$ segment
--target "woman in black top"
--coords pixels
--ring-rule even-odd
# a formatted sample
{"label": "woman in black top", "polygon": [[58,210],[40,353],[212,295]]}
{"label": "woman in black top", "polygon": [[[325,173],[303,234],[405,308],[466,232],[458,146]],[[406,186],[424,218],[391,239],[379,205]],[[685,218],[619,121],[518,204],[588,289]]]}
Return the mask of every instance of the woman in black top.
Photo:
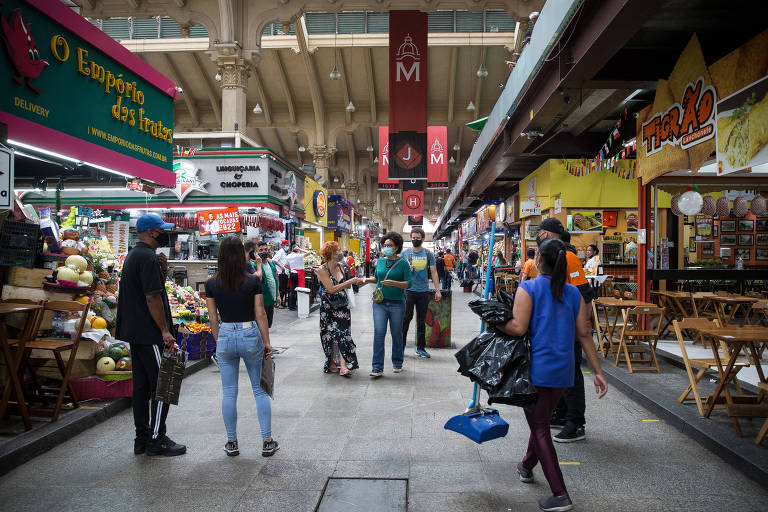
{"label": "woman in black top", "polygon": [[222,412],[228,438],[225,448],[226,455],[235,456],[239,454],[236,431],[237,413],[238,376],[241,357],[244,360],[257,404],[257,410],[263,441],[262,455],[266,457],[275,454],[279,444],[271,436],[271,406],[269,397],[260,386],[262,361],[271,357],[273,350],[270,343],[267,317],[263,304],[261,281],[247,272],[243,245],[239,238],[229,236],[221,243],[218,260],[218,272],[205,283],[206,299],[212,331],[217,341],[216,353],[223,387]]}

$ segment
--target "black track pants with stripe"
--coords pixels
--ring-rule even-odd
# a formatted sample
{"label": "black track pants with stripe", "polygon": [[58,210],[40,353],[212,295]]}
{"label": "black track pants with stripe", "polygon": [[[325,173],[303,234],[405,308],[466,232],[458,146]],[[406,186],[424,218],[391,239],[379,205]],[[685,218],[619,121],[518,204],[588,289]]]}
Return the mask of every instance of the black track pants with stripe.
{"label": "black track pants with stripe", "polygon": [[168,404],[155,401],[154,398],[163,348],[163,344],[155,345],[131,344],[131,350],[133,374],[133,391],[132,398],[133,412],[137,438],[142,439],[157,438],[166,434],[166,420],[169,408]]}

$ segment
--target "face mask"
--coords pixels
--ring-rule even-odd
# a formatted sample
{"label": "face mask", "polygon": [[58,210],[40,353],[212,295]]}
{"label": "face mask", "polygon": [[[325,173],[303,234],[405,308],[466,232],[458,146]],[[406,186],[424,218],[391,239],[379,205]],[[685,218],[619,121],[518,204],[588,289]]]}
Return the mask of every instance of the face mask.
{"label": "face mask", "polygon": [[412,242],[413,247],[417,248],[422,246],[423,241],[418,239],[413,239]]}
{"label": "face mask", "polygon": [[255,258],[255,253],[253,250],[249,252],[249,258],[252,260],[256,259]]}
{"label": "face mask", "polygon": [[155,239],[156,243],[158,243],[158,247],[164,247],[168,245],[169,243],[169,235],[165,232],[160,233]]}
{"label": "face mask", "polygon": [[547,239],[545,238],[539,234],[537,234],[536,239],[537,245],[539,246]]}
{"label": "face mask", "polygon": [[390,257],[394,255],[394,249],[391,247],[384,247],[382,250],[382,254],[387,257]]}
{"label": "face mask", "polygon": [[264,260],[269,258],[269,253],[267,252],[260,252],[259,255],[260,258]]}
{"label": "face mask", "polygon": [[289,253],[290,251],[291,250],[287,247],[285,247],[284,250],[285,253]]}

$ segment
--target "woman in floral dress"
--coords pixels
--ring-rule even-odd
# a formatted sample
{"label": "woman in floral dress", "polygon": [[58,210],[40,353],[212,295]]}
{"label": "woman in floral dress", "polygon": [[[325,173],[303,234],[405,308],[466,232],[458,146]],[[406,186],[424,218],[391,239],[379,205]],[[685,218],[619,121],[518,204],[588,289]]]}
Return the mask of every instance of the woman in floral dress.
{"label": "woman in floral dress", "polygon": [[321,249],[320,253],[325,263],[319,268],[317,273],[320,283],[324,289],[321,297],[320,318],[320,335],[322,347],[325,354],[324,373],[338,372],[343,376],[352,376],[352,370],[359,368],[356,352],[356,348],[351,335],[351,315],[347,298],[346,292],[353,284],[362,285],[362,278],[351,278],[344,281],[344,273],[338,261],[339,247],[338,242],[330,241],[325,243]]}

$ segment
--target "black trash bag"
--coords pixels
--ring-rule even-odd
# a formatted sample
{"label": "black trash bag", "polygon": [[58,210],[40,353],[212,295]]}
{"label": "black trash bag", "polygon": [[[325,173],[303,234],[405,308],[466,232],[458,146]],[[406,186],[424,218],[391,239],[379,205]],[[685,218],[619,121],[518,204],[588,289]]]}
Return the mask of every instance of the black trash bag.
{"label": "black trash bag", "polygon": [[511,308],[513,307],[514,299],[514,294],[510,293],[504,289],[499,289],[497,296],[497,300],[502,303]]}
{"label": "black trash bag", "polygon": [[460,282],[460,286],[463,287],[470,287],[474,285],[474,281],[472,280],[463,280]]}
{"label": "black trash bag", "polygon": [[527,336],[514,338],[515,342],[508,362],[503,371],[501,382],[493,389],[489,391],[489,404],[499,403],[509,405],[513,405],[528,408],[534,405],[537,399],[537,392],[530,378],[530,340]]}
{"label": "black trash bag", "polygon": [[482,299],[475,299],[469,303],[469,308],[486,323],[492,325],[498,325],[508,323],[512,318],[512,304],[507,302],[510,300],[507,296],[510,295],[505,291],[506,296],[500,293],[498,297],[504,300]]}
{"label": "black trash bag", "polygon": [[489,393],[489,404],[496,402],[512,405],[527,406],[536,401],[536,391],[530,380],[530,343],[528,336],[520,337],[506,335],[492,328],[475,338],[456,353],[455,357],[459,363],[459,372],[477,384]]}

